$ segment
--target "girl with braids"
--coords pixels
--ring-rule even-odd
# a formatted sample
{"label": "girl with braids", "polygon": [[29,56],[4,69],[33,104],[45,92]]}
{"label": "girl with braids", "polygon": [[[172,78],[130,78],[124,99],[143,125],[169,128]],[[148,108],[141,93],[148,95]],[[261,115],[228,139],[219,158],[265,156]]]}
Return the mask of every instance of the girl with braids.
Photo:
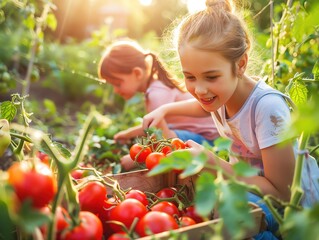
{"label": "girl with braids", "polygon": [[[136,41],[130,40],[119,40],[109,46],[100,61],[98,69],[99,77],[113,86],[114,92],[120,95],[126,100],[131,99],[136,93],[140,92],[145,94],[146,111],[150,112],[164,104],[179,101],[193,99],[192,95],[183,89],[180,83],[172,77],[155,54],[145,51]],[[211,118],[206,116],[201,118],[185,117],[179,116],[177,117],[167,117],[157,127],[161,129],[165,138],[170,138],[177,137],[184,141],[191,139],[200,144],[205,141],[210,143],[219,136]],[[115,140],[121,142],[125,142],[136,137],[145,135],[142,125],[129,128],[114,135]],[[121,162],[124,169],[128,170],[135,165],[128,155],[122,158]]]}
{"label": "girl with braids", "polygon": [[[143,128],[156,127],[164,117],[178,115],[186,115],[196,117],[211,115],[221,136],[231,139],[232,143],[229,163],[223,160],[202,146],[190,140],[186,142],[189,148],[182,151],[189,151],[195,156],[204,151],[209,159],[209,163],[214,165],[218,164],[226,172],[225,177],[234,175],[233,164],[241,160],[261,169],[258,175],[247,177],[238,177],[238,180],[258,187],[263,195],[271,195],[282,201],[290,201],[290,188],[293,179],[297,150],[296,139],[284,139],[283,132],[290,120],[290,110],[283,94],[273,89],[260,79],[256,80],[246,74],[246,70],[248,62],[248,54],[251,47],[251,41],[243,21],[236,13],[230,0],[217,0],[213,1],[206,1],[206,9],[185,17],[177,27],[176,46],[182,66],[186,88],[194,96],[195,100],[177,102],[163,105],[145,116],[143,120]],[[252,193],[248,193],[248,200],[256,203],[261,206],[265,213],[268,226],[267,230],[259,234],[254,239],[277,239],[275,234],[278,229],[278,225],[266,205],[262,202],[262,198]],[[309,175],[303,171],[303,180],[304,196],[302,200],[302,206],[309,206],[315,202],[311,198],[311,191],[307,191],[307,179]]]}

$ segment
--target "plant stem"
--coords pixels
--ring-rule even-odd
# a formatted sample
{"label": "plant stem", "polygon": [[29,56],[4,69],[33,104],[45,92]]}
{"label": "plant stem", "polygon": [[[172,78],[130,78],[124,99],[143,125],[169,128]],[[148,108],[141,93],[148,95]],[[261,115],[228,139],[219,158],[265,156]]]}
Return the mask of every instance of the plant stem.
{"label": "plant stem", "polygon": [[[302,197],[303,193],[303,190],[301,184],[302,175],[302,171],[305,154],[303,153],[299,153],[296,160],[296,165],[295,167],[294,176],[291,188],[291,195],[290,202],[289,206],[286,207],[284,213],[284,219],[286,219],[293,211],[293,206],[298,206]],[[300,140],[299,147],[299,152],[303,152],[306,148],[309,137],[309,135],[304,133],[302,133],[299,140]]]}

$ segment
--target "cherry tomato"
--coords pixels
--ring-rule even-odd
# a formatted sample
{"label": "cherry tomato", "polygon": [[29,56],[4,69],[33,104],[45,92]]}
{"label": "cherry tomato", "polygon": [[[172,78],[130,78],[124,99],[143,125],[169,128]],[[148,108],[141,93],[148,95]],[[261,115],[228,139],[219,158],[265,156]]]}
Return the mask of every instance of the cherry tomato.
{"label": "cherry tomato", "polygon": [[100,182],[94,181],[86,184],[79,192],[79,200],[80,206],[82,211],[89,211],[96,214],[100,212],[102,209],[105,201],[107,197],[107,192],[106,187]]}
{"label": "cherry tomato", "polygon": [[104,237],[108,238],[110,236],[114,233],[113,229],[110,227],[110,223],[108,222],[110,219],[110,213],[113,208],[118,204],[113,196],[112,198],[109,198],[105,201],[104,202],[102,210],[97,215],[101,221],[103,226],[103,233]]}
{"label": "cherry tomato", "polygon": [[8,182],[12,185],[19,200],[22,202],[27,199],[30,199],[33,207],[37,208],[41,208],[49,204],[54,197],[57,191],[57,184],[54,175],[48,165],[41,162],[34,163],[34,166],[25,160],[26,161],[16,162],[8,169]]}
{"label": "cherry tomato", "polygon": [[147,168],[148,169],[150,170],[157,166],[162,158],[166,157],[165,156],[163,153],[157,152],[153,152],[151,153],[146,157],[145,164]]}
{"label": "cherry tomato", "polygon": [[48,165],[50,164],[50,159],[49,155],[48,155],[45,153],[40,151],[38,152],[37,152],[36,156],[44,163]]}
{"label": "cherry tomato", "polygon": [[[68,227],[69,226],[70,218],[68,213],[66,209],[60,206],[58,206],[56,210],[55,216],[56,220],[56,238],[54,239],[60,240],[62,231]],[[44,214],[50,215],[51,213],[51,211],[48,206],[41,208],[41,212],[46,213]],[[40,229],[45,237],[47,233],[47,226],[45,225],[46,226],[41,226]]]}
{"label": "cherry tomato", "polygon": [[135,229],[136,233],[141,237],[143,237],[151,234],[156,234],[162,232],[171,230],[179,228],[178,227],[178,225],[174,218],[170,215],[166,213],[155,211],[150,211],[141,218],[138,222]]}
{"label": "cherry tomato", "polygon": [[[129,230],[135,218],[137,218],[141,219],[148,211],[146,207],[139,201],[138,200],[129,198],[124,200],[111,210],[110,215],[110,220],[122,222]],[[110,224],[111,228],[116,232],[123,231],[122,227],[120,225],[114,224]]]}
{"label": "cherry tomato", "polygon": [[161,152],[165,155],[166,155],[172,152],[172,147],[167,145],[165,146],[163,146],[162,150],[161,148]]}
{"label": "cherry tomato", "polygon": [[186,216],[183,216],[179,218],[179,223],[180,227],[182,227],[194,225],[196,224],[195,220],[190,217]]}
{"label": "cherry tomato", "polygon": [[132,145],[130,149],[130,157],[133,158],[131,159],[140,163],[144,163],[147,156],[152,152],[151,148],[147,146],[145,147],[142,145],[138,143],[136,143]]}
{"label": "cherry tomato", "polygon": [[75,169],[71,171],[71,176],[75,179],[77,180],[83,178],[83,176],[84,170],[80,169]]}
{"label": "cherry tomato", "polygon": [[139,190],[135,189],[131,189],[130,191],[126,193],[126,199],[131,198],[133,198],[139,201],[144,205],[146,206],[148,205],[148,201],[147,197],[145,193]]}
{"label": "cherry tomato", "polygon": [[160,190],[156,193],[156,196],[160,198],[169,198],[174,197],[175,193],[176,195],[177,189],[173,187],[166,187],[168,188],[164,188]]}
{"label": "cherry tomato", "polygon": [[181,215],[179,210],[178,210],[177,206],[170,202],[166,201],[162,201],[157,203],[151,207],[151,211],[155,211],[164,212],[174,217],[175,215],[179,217]]}
{"label": "cherry tomato", "polygon": [[73,228],[64,230],[61,237],[62,240],[87,240],[92,239],[97,240],[101,240],[103,235],[103,229],[102,224],[99,218],[94,214],[90,212],[85,211],[81,211],[79,214],[79,225],[78,225]]}
{"label": "cherry tomato", "polygon": [[127,233],[123,232],[117,232],[119,233],[115,233],[110,236],[107,240],[129,240],[131,239]]}
{"label": "cherry tomato", "polygon": [[172,148],[175,150],[181,149],[185,149],[186,147],[186,145],[181,139],[177,138],[173,138],[171,141]]}
{"label": "cherry tomato", "polygon": [[203,222],[204,221],[203,217],[197,214],[195,210],[195,207],[194,206],[190,206],[186,208],[183,214],[185,216],[187,216],[191,218],[197,223]]}

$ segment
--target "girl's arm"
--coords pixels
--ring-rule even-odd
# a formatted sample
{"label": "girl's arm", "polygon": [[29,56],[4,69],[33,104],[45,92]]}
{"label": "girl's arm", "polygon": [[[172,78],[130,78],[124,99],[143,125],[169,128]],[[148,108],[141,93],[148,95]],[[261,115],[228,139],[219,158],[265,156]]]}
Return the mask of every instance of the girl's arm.
{"label": "girl's arm", "polygon": [[173,115],[179,115],[193,117],[206,117],[210,115],[210,113],[206,112],[201,106],[196,99],[190,99],[192,100],[188,100],[176,102],[165,104],[159,107],[153,111],[144,116],[143,121],[143,129],[146,129],[152,127],[159,127],[161,122],[166,116]]}
{"label": "girl's arm", "polygon": [[[239,176],[237,180],[244,182],[251,185],[256,185],[264,195],[270,194],[282,200],[287,201],[290,199],[290,188],[294,174],[295,160],[292,143],[287,143],[284,145],[281,143],[261,150],[262,152],[262,159],[264,167],[264,176],[240,177]],[[234,172],[231,164],[230,163],[219,158],[218,156],[207,150],[204,150],[204,147],[190,140],[185,143],[190,147],[189,151],[191,151],[193,155],[196,155],[203,151],[206,153],[209,158],[208,163],[213,165],[217,164],[221,166],[223,170],[228,174],[224,176],[230,175],[233,176]],[[213,171],[213,175],[217,172]]]}

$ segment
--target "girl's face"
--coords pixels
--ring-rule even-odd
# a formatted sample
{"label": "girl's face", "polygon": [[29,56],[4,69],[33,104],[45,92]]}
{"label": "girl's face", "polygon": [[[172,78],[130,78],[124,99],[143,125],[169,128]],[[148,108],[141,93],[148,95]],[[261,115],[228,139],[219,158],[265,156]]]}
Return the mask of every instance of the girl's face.
{"label": "girl's face", "polygon": [[200,50],[192,47],[186,44],[179,50],[179,54],[184,75],[186,88],[200,103],[204,110],[211,112],[215,111],[227,103],[234,93],[237,87],[238,79],[232,72],[232,63],[227,60],[219,53]]}
{"label": "girl's face", "polygon": [[118,74],[113,74],[114,78],[110,79],[107,79],[107,82],[113,86],[114,92],[122,97],[126,100],[127,100],[133,97],[136,93],[140,91],[140,88],[141,82],[138,78],[138,77],[133,70],[132,73],[128,74],[124,74],[116,73]]}

